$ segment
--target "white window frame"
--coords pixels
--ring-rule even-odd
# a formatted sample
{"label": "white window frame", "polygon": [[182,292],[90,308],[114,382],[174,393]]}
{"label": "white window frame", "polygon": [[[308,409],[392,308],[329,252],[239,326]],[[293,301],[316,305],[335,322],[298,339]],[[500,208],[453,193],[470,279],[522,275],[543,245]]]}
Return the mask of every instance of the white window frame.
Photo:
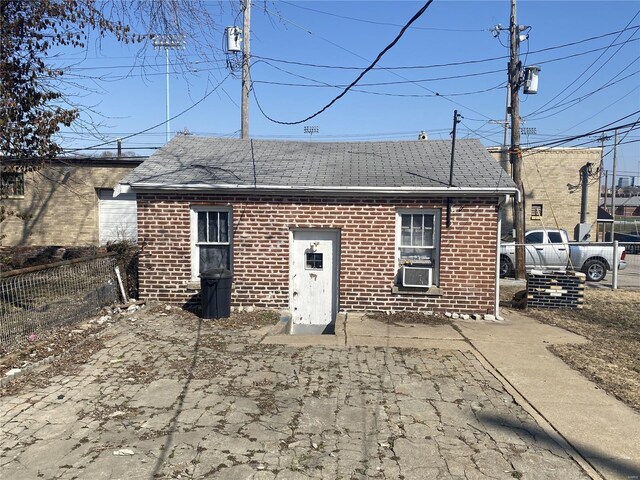
{"label": "white window frame", "polygon": [[396,233],[394,250],[395,254],[395,271],[398,272],[403,265],[401,261],[401,248],[406,247],[401,245],[402,233],[402,215],[429,215],[433,216],[433,246],[429,247],[417,247],[433,250],[432,258],[433,278],[433,283],[439,282],[440,257],[441,253],[440,251],[441,215],[441,209],[398,209],[396,212]]}
{"label": "white window frame", "polygon": [[[196,206],[191,208],[190,216],[191,238],[191,281],[199,281],[200,245],[228,245],[229,249],[230,269],[233,270],[233,213],[231,208],[214,206]],[[228,242],[198,242],[198,213],[202,212],[223,212],[228,214]]]}

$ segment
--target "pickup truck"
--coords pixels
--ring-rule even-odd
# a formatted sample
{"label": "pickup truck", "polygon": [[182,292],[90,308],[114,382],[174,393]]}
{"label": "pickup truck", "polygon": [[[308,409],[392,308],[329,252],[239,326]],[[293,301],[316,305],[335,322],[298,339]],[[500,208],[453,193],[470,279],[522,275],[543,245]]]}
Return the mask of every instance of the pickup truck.
{"label": "pickup truck", "polygon": [[[611,270],[613,263],[613,246],[598,244],[591,245],[583,243],[569,243],[566,230],[550,229],[528,231],[525,235],[525,265],[527,272],[533,269],[550,270],[564,270],[571,268],[576,271],[584,272],[588,281],[598,282],[604,279],[608,270]],[[511,242],[501,244],[500,257],[500,279],[514,273],[515,257],[515,244]],[[625,259],[626,253],[624,247],[618,247],[619,271],[627,267]]]}

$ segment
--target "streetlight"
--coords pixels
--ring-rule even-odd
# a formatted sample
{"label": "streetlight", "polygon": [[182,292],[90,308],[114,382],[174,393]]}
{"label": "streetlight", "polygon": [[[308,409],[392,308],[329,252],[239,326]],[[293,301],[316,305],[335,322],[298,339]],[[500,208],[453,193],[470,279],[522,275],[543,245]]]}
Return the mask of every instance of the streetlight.
{"label": "streetlight", "polygon": [[182,35],[162,34],[153,36],[153,46],[156,48],[165,48],[166,85],[166,142],[169,142],[170,138],[170,99],[169,76],[169,49],[173,49],[184,48],[185,41]]}

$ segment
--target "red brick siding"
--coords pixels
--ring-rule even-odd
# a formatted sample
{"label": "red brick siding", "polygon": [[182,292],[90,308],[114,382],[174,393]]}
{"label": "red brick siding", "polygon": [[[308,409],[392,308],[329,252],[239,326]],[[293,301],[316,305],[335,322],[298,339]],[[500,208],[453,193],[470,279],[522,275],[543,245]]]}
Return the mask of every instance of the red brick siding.
{"label": "red brick siding", "polygon": [[[254,197],[250,196],[160,195],[138,194],[138,217],[139,239],[146,244],[140,263],[140,288],[142,297],[173,303],[183,303],[192,299],[194,292],[186,290],[191,276],[190,215],[191,207],[197,205],[228,207],[233,209],[233,266],[234,272],[233,305],[286,309],[289,302],[289,261],[290,231],[294,228],[315,228],[340,229],[340,247],[339,310],[386,310],[447,311],[474,313],[489,313],[493,312],[496,233],[497,224],[496,199],[458,199],[453,204],[451,227],[446,228],[446,199],[415,200],[400,198],[365,199],[361,198],[334,198],[328,199],[266,196]],[[443,295],[434,297],[415,294],[393,294],[396,224],[396,213],[399,208],[442,208],[440,243],[440,285]]]}

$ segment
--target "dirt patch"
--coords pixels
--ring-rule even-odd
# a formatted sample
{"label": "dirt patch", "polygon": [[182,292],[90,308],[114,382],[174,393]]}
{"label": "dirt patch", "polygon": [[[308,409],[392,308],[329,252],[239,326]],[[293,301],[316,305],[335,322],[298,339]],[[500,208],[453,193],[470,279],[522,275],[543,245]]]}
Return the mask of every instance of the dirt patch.
{"label": "dirt patch", "polygon": [[95,337],[91,337],[81,341],[69,348],[52,362],[25,375],[19,377],[13,381],[6,384],[0,387],[0,397],[4,396],[17,394],[27,387],[32,390],[46,387],[50,384],[51,379],[59,375],[65,375],[77,373],[82,365],[86,364],[96,352],[104,348],[103,338]]}
{"label": "dirt patch", "polygon": [[389,313],[377,312],[372,312],[367,314],[368,317],[374,320],[389,324],[408,324],[439,325],[450,325],[451,321],[447,318],[443,316],[434,314],[430,315],[418,312],[411,312],[408,311],[404,312]]}
{"label": "dirt patch", "polygon": [[[587,288],[585,292],[584,309],[525,309],[524,314],[548,324],[560,327],[589,339],[590,343],[575,345],[553,345],[550,350],[573,368],[579,371],[605,391],[621,400],[640,413],[640,357],[639,353],[640,337],[640,309],[637,291],[609,290]],[[501,289],[501,303],[509,301],[513,294],[523,288],[514,286]]]}
{"label": "dirt patch", "polygon": [[36,364],[46,358],[59,357],[89,337],[98,333],[104,329],[107,324],[89,323],[69,325],[55,327],[50,330],[32,334],[28,336],[27,343],[16,345],[6,348],[0,347],[0,376],[4,376],[11,369],[24,369]]}

